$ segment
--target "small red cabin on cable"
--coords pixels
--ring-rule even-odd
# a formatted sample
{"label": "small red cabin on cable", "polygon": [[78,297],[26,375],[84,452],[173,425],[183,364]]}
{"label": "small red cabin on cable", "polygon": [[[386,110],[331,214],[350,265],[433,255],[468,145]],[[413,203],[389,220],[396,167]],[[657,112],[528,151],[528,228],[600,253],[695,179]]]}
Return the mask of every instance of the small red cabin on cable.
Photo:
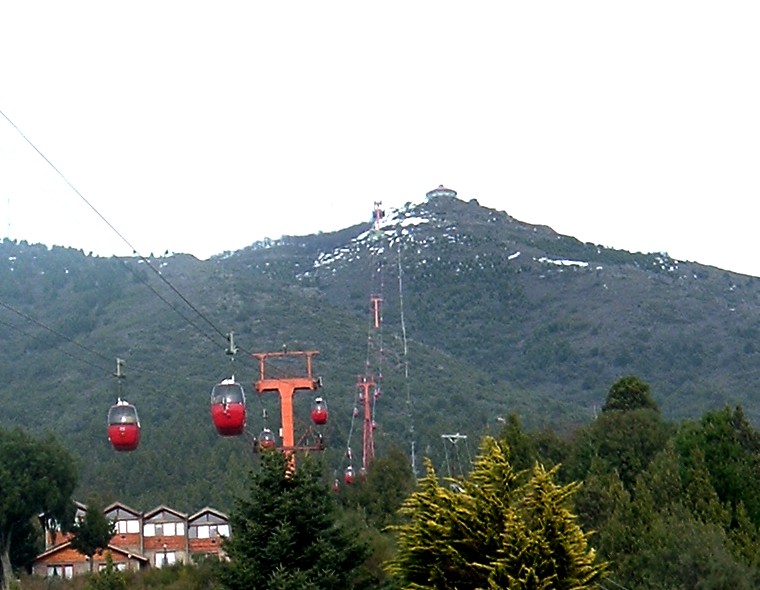
{"label": "small red cabin on cable", "polygon": [[311,411],[311,418],[315,425],[323,425],[327,422],[328,416],[328,412],[327,405],[325,401],[322,397],[317,397],[314,401]]}
{"label": "small red cabin on cable", "polygon": [[354,470],[352,466],[350,466],[345,470],[344,477],[344,482],[347,484],[352,484],[354,480]]}
{"label": "small red cabin on cable", "polygon": [[241,435],[244,431],[246,420],[245,394],[242,385],[236,382],[233,377],[229,379],[225,379],[213,387],[211,394],[211,417],[218,434],[225,436],[234,436]]}
{"label": "small red cabin on cable", "polygon": [[269,428],[265,428],[259,435],[258,440],[259,447],[263,450],[267,449],[271,449],[275,447],[276,443],[275,437],[273,433]]}
{"label": "small red cabin on cable", "polygon": [[108,413],[108,435],[109,441],[114,449],[121,452],[132,451],[138,447],[140,439],[140,423],[135,406],[123,400],[119,399],[117,403],[111,407]]}

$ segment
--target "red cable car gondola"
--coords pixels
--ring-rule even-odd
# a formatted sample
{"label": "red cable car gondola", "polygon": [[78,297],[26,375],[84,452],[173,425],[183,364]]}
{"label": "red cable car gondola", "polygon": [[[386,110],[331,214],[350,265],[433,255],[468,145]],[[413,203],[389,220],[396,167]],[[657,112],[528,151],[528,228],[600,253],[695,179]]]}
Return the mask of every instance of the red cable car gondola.
{"label": "red cable car gondola", "polygon": [[223,436],[234,436],[241,435],[244,431],[246,420],[245,394],[242,385],[234,381],[234,377],[222,381],[213,387],[211,394],[211,405],[210,409],[213,423],[218,433]]}
{"label": "red cable car gondola", "polygon": [[140,423],[135,406],[125,401],[119,399],[117,403],[111,407],[108,413],[108,439],[115,451],[133,451],[138,447],[140,439]]}
{"label": "red cable car gondola", "polygon": [[311,418],[315,425],[323,425],[327,422],[328,416],[328,412],[327,405],[325,401],[322,397],[317,397],[314,401],[311,411]]}
{"label": "red cable car gondola", "polygon": [[354,480],[354,471],[352,466],[348,466],[346,470],[345,469],[344,480],[346,484],[352,484]]}
{"label": "red cable car gondola", "polygon": [[268,428],[264,428],[260,434],[259,433],[258,442],[260,449],[271,449],[275,447],[276,443],[275,437],[272,431]]}

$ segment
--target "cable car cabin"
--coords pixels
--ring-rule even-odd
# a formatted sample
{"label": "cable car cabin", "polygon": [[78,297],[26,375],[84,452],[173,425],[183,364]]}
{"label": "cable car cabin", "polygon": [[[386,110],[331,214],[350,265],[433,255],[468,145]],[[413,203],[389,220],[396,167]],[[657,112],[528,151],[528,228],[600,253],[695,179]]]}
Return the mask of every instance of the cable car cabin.
{"label": "cable car cabin", "polygon": [[222,381],[213,387],[211,394],[211,417],[218,434],[222,436],[234,436],[241,435],[244,431],[246,420],[245,395],[242,385],[231,378]]}
{"label": "cable car cabin", "polygon": [[273,433],[270,429],[266,428],[259,434],[258,442],[260,449],[272,449],[275,447],[276,443],[275,437]]}
{"label": "cable car cabin", "polygon": [[323,425],[327,422],[328,414],[327,405],[325,401],[322,397],[317,397],[314,401],[311,411],[311,418],[315,425]]}
{"label": "cable car cabin", "polygon": [[349,466],[345,471],[344,478],[344,482],[347,484],[352,484],[354,480],[354,471],[352,466]]}
{"label": "cable car cabin", "polygon": [[135,406],[119,399],[117,403],[111,407],[108,413],[108,438],[114,450],[122,452],[133,451],[138,447],[140,439],[140,423]]}

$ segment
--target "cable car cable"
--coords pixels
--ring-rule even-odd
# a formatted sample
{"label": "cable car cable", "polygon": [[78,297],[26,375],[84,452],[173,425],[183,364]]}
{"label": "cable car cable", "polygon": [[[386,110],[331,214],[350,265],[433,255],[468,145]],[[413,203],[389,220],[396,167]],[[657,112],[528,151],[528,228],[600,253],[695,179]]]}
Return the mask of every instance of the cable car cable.
{"label": "cable car cable", "polygon": [[[45,161],[97,216],[141,259],[171,290],[218,334],[225,338],[225,333],[221,330],[193,305],[172,283],[167,280],[157,268],[153,265],[149,259],[142,255],[118,229],[110,222],[100,212],[65,176],[36,146],[4,112],[0,109],[0,113],[21,136]],[[197,325],[191,324],[197,329]],[[177,310],[171,306],[175,311]]]}
{"label": "cable car cable", "polygon": [[[80,348],[86,352],[99,358],[110,364],[113,359],[83,344],[21,311],[6,303],[0,301],[0,307],[5,308],[19,316],[28,322],[32,323],[47,331]],[[81,357],[76,356],[63,350],[59,350],[59,352],[99,370],[99,372],[104,372],[103,368]],[[156,371],[133,365],[132,370],[142,374],[165,376],[165,372]],[[0,323],[35,339],[37,335],[0,319]],[[200,376],[196,377],[191,377],[185,376],[184,379],[189,382],[206,383],[208,379]]]}
{"label": "cable car cable", "polygon": [[403,347],[404,371],[404,375],[406,394],[406,400],[407,418],[409,422],[410,450],[410,462],[414,478],[417,479],[417,476],[415,440],[416,436],[414,422],[414,407],[412,402],[409,373],[409,367],[408,344],[404,309],[403,272],[401,253],[402,244],[399,239],[397,253],[398,282],[400,317]]}
{"label": "cable car cable", "polygon": [[[70,358],[87,365],[102,372],[103,368],[81,357],[75,355],[63,349],[58,349],[58,352]],[[0,319],[0,324],[4,325],[12,329],[32,338],[36,338],[37,335],[27,331],[15,325]],[[77,343],[69,339],[66,339],[73,343],[77,345]],[[0,305],[3,305],[1,301]]]}
{"label": "cable car cable", "polygon": [[[151,285],[146,281],[142,275],[138,273],[124,260],[120,259],[122,263],[132,274],[136,278],[146,286],[150,290],[162,301],[174,311],[185,321],[193,327],[204,337],[216,345],[223,348],[225,346],[219,343],[215,339],[210,336],[195,323],[182,313],[170,302]],[[164,279],[166,281],[165,276]]]}
{"label": "cable car cable", "polygon": [[110,363],[111,359],[103,354],[76,341],[62,333],[50,327],[10,305],[0,301],[0,306],[18,315],[27,321],[31,322],[57,336],[89,353],[98,357]]}

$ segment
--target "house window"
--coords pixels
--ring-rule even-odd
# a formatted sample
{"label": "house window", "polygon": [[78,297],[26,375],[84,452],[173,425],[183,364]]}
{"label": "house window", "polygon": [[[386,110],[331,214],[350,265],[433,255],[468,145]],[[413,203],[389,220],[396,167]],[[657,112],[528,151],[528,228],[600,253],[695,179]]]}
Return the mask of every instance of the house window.
{"label": "house window", "polygon": [[52,565],[47,567],[47,577],[59,577],[69,579],[73,578],[73,565]]}
{"label": "house window", "polygon": [[190,538],[206,539],[211,538],[215,539],[218,536],[229,537],[230,529],[228,524],[220,524],[216,525],[199,525],[191,527],[190,532]]}
{"label": "house window", "polygon": [[139,533],[139,520],[119,520],[116,524],[117,531],[119,534],[134,533]]}
{"label": "house window", "polygon": [[[127,569],[127,563],[125,562],[114,562],[113,565],[114,569],[118,570],[119,571],[126,571]],[[107,568],[107,564],[99,564],[98,569],[98,571],[103,571]]]}
{"label": "house window", "polygon": [[175,528],[175,523],[164,523],[163,526],[163,534],[166,536],[175,536],[176,526]]}
{"label": "house window", "polygon": [[162,551],[155,554],[155,566],[159,568],[166,567],[173,565],[176,561],[176,552],[172,551]]}
{"label": "house window", "polygon": [[154,524],[150,523],[144,525],[144,536],[147,537],[151,537],[156,536],[156,528]]}

